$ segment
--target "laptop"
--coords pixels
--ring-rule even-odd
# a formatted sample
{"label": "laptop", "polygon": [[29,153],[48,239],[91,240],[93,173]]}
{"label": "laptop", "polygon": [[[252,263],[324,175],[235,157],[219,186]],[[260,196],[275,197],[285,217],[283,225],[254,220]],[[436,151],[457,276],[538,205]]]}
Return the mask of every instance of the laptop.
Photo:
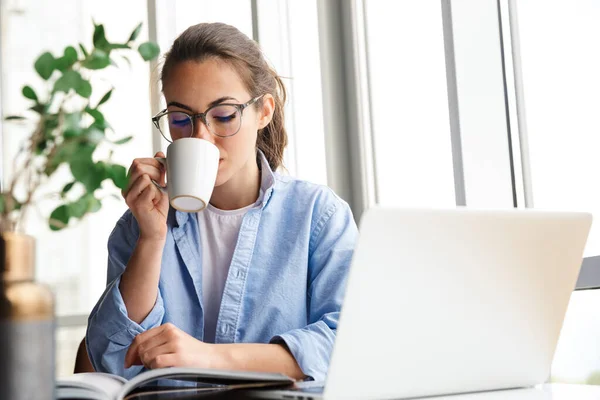
{"label": "laptop", "polygon": [[289,390],[255,391],[253,397],[280,399],[395,399],[529,387],[542,383],[548,379],[552,360],[571,293],[575,287],[592,218],[589,213],[549,212],[533,210],[475,210],[464,208],[448,210],[420,210],[377,207],[367,210],[360,221],[360,234],[352,261],[334,347],[326,382],[304,382]]}

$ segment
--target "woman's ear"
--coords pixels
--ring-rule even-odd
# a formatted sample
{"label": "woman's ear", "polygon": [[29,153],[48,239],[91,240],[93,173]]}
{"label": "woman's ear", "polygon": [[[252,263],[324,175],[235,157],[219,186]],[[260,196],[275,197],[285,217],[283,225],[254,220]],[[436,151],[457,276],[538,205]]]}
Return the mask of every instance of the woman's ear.
{"label": "woman's ear", "polygon": [[268,125],[272,120],[275,109],[275,100],[271,94],[268,93],[263,96],[262,103],[262,109],[259,110],[259,118],[258,129],[262,129]]}

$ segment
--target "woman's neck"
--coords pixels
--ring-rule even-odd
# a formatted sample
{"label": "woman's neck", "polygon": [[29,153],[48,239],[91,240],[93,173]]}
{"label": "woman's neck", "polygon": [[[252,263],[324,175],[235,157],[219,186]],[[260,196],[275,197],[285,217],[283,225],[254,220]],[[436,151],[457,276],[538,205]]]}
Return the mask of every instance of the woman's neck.
{"label": "woman's neck", "polygon": [[258,199],[261,181],[261,174],[255,159],[251,158],[246,166],[243,168],[225,184],[215,187],[211,197],[210,204],[219,209],[224,210],[233,210],[242,208],[252,204]]}

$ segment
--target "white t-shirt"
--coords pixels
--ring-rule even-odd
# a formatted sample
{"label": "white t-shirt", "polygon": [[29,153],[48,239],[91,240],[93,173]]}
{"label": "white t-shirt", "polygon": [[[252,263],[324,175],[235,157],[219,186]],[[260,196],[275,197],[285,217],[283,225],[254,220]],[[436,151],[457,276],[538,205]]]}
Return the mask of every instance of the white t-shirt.
{"label": "white t-shirt", "polygon": [[204,318],[204,341],[208,343],[215,343],[216,326],[225,284],[235,248],[243,218],[250,209],[259,205],[263,190],[256,203],[243,208],[235,210],[220,210],[209,204],[205,209],[197,214],[201,239],[202,257],[202,290]]}

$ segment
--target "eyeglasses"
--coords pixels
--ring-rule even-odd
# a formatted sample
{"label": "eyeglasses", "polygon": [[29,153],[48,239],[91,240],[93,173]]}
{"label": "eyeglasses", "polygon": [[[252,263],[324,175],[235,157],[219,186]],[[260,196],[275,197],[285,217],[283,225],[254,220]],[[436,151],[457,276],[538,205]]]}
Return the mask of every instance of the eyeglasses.
{"label": "eyeglasses", "polygon": [[204,113],[190,114],[180,111],[170,111],[166,109],[160,112],[151,119],[153,123],[167,141],[172,142],[181,138],[185,138],[193,136],[194,130],[194,122],[198,117],[205,124],[210,132],[219,137],[229,137],[235,135],[240,130],[241,126],[243,110],[260,99],[264,95],[260,95],[243,104],[233,104],[223,103],[215,105],[207,109]]}

